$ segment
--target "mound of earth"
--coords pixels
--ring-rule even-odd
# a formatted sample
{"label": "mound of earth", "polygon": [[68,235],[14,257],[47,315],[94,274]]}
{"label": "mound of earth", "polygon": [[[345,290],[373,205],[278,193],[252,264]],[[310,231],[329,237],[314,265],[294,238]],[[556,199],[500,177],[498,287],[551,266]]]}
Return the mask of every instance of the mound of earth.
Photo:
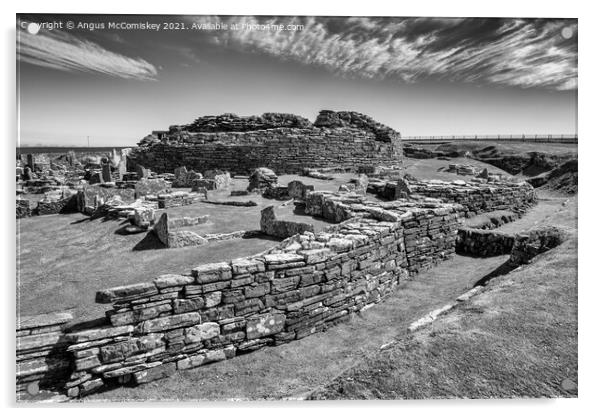
{"label": "mound of earth", "polygon": [[537,188],[552,190],[568,194],[573,194],[577,193],[578,187],[578,159],[572,159],[553,169],[528,179],[526,180],[532,185]]}

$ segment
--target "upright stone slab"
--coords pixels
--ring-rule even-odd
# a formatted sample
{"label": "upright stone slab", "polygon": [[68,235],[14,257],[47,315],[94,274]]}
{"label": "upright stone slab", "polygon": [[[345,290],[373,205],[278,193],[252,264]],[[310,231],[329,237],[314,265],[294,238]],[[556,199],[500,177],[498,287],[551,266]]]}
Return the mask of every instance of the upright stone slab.
{"label": "upright stone slab", "polygon": [[35,170],[35,159],[33,154],[27,154],[27,166],[29,166],[31,170]]}
{"label": "upright stone slab", "polygon": [[137,165],[136,166],[136,171],[139,180],[148,178],[149,174],[149,169],[147,169],[143,166],[139,164]]}
{"label": "upright stone slab", "polygon": [[103,182],[113,182],[112,176],[111,173],[111,167],[110,163],[105,163],[103,164],[102,165],[102,178]]}

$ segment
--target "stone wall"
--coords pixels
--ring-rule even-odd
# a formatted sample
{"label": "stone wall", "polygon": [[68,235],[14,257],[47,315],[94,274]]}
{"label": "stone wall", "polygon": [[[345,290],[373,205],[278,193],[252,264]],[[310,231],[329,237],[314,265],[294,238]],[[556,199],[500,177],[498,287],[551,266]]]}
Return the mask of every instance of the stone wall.
{"label": "stone wall", "polygon": [[182,165],[200,172],[209,169],[224,169],[235,174],[248,174],[256,168],[266,166],[280,173],[300,173],[305,167],[322,167],[337,166],[353,168],[364,165],[387,164],[400,164],[402,155],[402,146],[399,133],[358,113],[332,113],[333,121],[322,121],[320,116],[315,125],[284,117],[290,122],[269,123],[261,121],[254,123],[237,119],[229,123],[218,121],[203,121],[185,126],[175,126],[161,139],[143,141],[129,156],[132,160],[159,173],[172,172]]}
{"label": "stone wall", "polygon": [[[466,214],[469,216],[497,210],[509,210],[522,214],[538,200],[534,188],[526,182],[517,183],[504,181],[490,182],[480,180],[447,182],[439,180],[431,180],[429,181],[407,181],[410,194],[461,204],[466,207]],[[394,199],[395,190],[398,185],[397,181],[374,181],[369,184],[368,191],[386,199]]]}
{"label": "stone wall", "polygon": [[16,337],[16,382],[17,394],[23,397],[38,395],[40,389],[63,388],[71,372],[71,358],[67,351],[68,344],[64,337],[64,327],[73,319],[70,313],[54,313],[34,316],[23,316],[17,317]]}
{"label": "stone wall", "polygon": [[[519,184],[448,184],[431,182],[411,185],[416,189],[423,187],[422,194],[443,197],[468,204],[448,203],[422,195],[386,202],[378,202],[353,192],[333,192],[304,190],[305,213],[325,218],[336,223],[320,232],[298,229],[297,233],[266,252],[254,256],[198,266],[186,274],[163,275],[149,282],[107,289],[97,293],[96,302],[112,304],[105,318],[83,330],[59,330],[54,326],[56,341],[34,341],[33,347],[21,348],[22,358],[35,359],[41,351],[60,351],[58,367],[37,362],[32,365],[38,379],[58,380],[52,372],[68,361],[72,370],[60,384],[70,397],[77,397],[114,384],[140,384],[171,375],[178,370],[190,368],[225,359],[266,346],[292,341],[325,329],[380,301],[404,280],[451,257],[457,249],[476,255],[506,254],[516,238],[498,233],[472,229],[458,229],[460,219],[470,210],[522,209],[532,203],[532,188]],[[519,240],[526,249],[514,251],[522,253],[540,252],[558,241],[553,232],[541,232]],[[202,218],[169,220],[165,213],[153,230],[169,240],[170,228],[197,224]],[[18,374],[21,389],[32,381],[28,367],[24,365]],[[225,238],[240,238],[246,232],[239,232]],[[36,351],[38,343],[45,349]]]}
{"label": "stone wall", "polygon": [[419,270],[433,265],[453,254],[455,234],[463,208],[457,204],[394,202],[380,203],[368,201],[352,206],[349,219],[319,232],[306,232],[287,239],[268,251],[254,256],[200,266],[183,275],[162,275],[150,282],[107,289],[97,293],[96,302],[112,304],[102,325],[66,333],[63,338],[70,356],[73,371],[67,382],[69,397],[77,397],[115,383],[140,384],[173,374],[177,370],[190,368],[225,359],[269,345],[276,345],[304,337],[350,318],[352,314],[379,302],[400,283]]}
{"label": "stone wall", "polygon": [[277,220],[274,210],[274,206],[268,206],[261,211],[260,230],[266,235],[281,238],[287,238],[295,235],[296,234],[302,234],[307,231],[309,232],[313,232],[315,228],[311,224],[289,221]]}
{"label": "stone wall", "polygon": [[456,252],[481,257],[497,256],[511,253],[515,240],[515,236],[507,233],[497,231],[466,228],[459,228],[456,243]]}

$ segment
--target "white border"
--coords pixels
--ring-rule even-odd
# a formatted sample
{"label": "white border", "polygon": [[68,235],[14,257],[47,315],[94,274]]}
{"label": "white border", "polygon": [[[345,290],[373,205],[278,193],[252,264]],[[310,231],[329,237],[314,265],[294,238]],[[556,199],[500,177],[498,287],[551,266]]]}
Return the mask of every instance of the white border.
{"label": "white border", "polygon": [[[600,142],[602,138],[600,108],[601,93],[599,80],[602,66],[600,62],[600,15],[591,1],[589,5],[575,1],[547,1],[505,0],[501,2],[446,0],[423,2],[405,2],[394,5],[392,1],[371,0],[357,5],[350,1],[332,2],[305,0],[290,4],[284,1],[218,1],[210,3],[172,0],[159,3],[113,0],[91,3],[81,1],[23,1],[8,4],[2,3],[3,51],[2,78],[6,94],[2,102],[4,197],[1,207],[4,220],[2,260],[6,272],[2,274],[4,301],[3,316],[4,342],[0,343],[5,364],[2,379],[3,405],[14,408],[14,362],[15,224],[12,203],[15,193],[13,162],[16,141],[15,40],[15,13],[29,13],[204,14],[338,15],[409,16],[558,17],[579,18],[579,121],[581,178],[579,202],[580,239],[579,244],[579,399],[548,400],[371,402],[261,403],[223,404],[210,406],[202,403],[177,405],[177,412],[244,413],[250,415],[269,413],[300,415],[317,412],[363,414],[373,409],[380,413],[453,414],[504,415],[517,412],[542,413],[549,415],[585,412],[594,408],[600,384],[599,322],[600,314],[595,307],[601,292],[600,272],[594,259],[600,256],[597,250],[601,245],[597,236],[600,205],[596,204],[600,190],[598,178],[602,177],[600,169]],[[28,408],[18,410],[27,413],[47,412],[63,414],[74,412],[136,412],[132,407],[152,407],[142,411],[161,414],[168,411],[165,405],[123,404],[106,404],[107,409],[56,407],[50,409]]]}

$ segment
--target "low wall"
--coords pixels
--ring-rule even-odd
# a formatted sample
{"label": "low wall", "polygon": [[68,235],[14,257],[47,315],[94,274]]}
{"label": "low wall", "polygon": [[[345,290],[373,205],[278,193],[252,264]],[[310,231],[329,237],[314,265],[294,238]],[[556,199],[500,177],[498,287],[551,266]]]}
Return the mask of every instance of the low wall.
{"label": "low wall", "polygon": [[73,318],[70,313],[55,313],[33,316],[23,316],[17,317],[16,337],[16,384],[17,394],[23,396],[36,396],[41,389],[58,388],[62,389],[71,372],[71,356],[67,352],[68,343],[65,339],[64,328]]}
{"label": "low wall", "polygon": [[456,252],[481,257],[486,257],[502,255],[511,253],[515,240],[515,236],[507,233],[496,231],[465,228],[459,228],[456,240]]}
{"label": "low wall", "polygon": [[237,354],[302,338],[349,318],[352,314],[380,301],[400,283],[419,270],[433,265],[453,255],[455,234],[463,208],[457,204],[394,202],[380,203],[367,201],[352,207],[353,217],[317,233],[306,232],[283,241],[276,247],[259,255],[200,266],[183,275],[162,275],[150,282],[108,289],[97,293],[97,302],[112,304],[105,325],[64,334],[73,370],[67,384],[69,397],[77,397],[115,383],[144,383],[172,374],[177,370],[190,368],[233,357]]}
{"label": "low wall", "polygon": [[[518,183],[498,181],[499,182],[463,181],[456,181],[450,182],[437,180],[429,181],[409,181],[408,185],[411,195],[415,195],[439,199],[446,202],[461,204],[466,207],[466,215],[470,216],[496,210],[510,210],[522,214],[538,200],[534,188],[529,184],[525,182]],[[385,199],[393,199],[397,182],[390,181],[377,184],[371,184],[368,188],[370,192],[374,193]]]}
{"label": "low wall", "polygon": [[[306,191],[305,212],[338,223],[318,232],[305,232],[289,238],[266,252],[253,256],[195,267],[189,274],[160,276],[150,282],[107,289],[97,293],[96,302],[112,304],[103,323],[84,330],[70,331],[59,338],[69,355],[72,372],[64,384],[70,397],[77,397],[114,384],[140,384],[168,376],[177,371],[233,357],[237,354],[302,338],[349,318],[353,314],[380,301],[402,281],[454,255],[456,249],[459,219],[466,215],[467,207],[457,203],[446,203],[425,196],[377,203],[363,195],[347,192]],[[491,186],[481,184],[450,187],[459,193],[458,200],[471,202],[475,210],[496,210],[502,204],[504,208],[521,209],[531,203],[531,188],[519,184]],[[460,241],[466,251],[482,254],[493,233],[480,230],[460,230]],[[538,251],[541,246],[547,247],[554,238],[550,233],[541,233],[526,240],[530,251]],[[441,182],[425,186],[429,195],[444,194],[456,199]],[[506,237],[501,235],[494,245],[498,251],[506,251]],[[502,203],[503,196],[515,198]]]}

